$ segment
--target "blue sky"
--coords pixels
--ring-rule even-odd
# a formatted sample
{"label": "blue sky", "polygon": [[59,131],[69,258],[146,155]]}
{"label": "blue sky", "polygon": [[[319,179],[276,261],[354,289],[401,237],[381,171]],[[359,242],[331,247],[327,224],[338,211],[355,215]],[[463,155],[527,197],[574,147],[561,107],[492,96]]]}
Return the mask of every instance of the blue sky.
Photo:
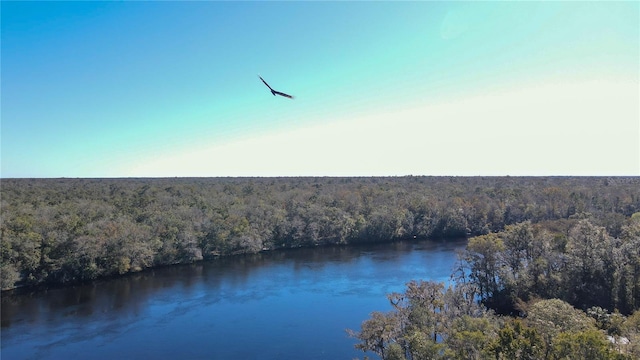
{"label": "blue sky", "polygon": [[[640,175],[640,38],[640,3],[634,2],[57,2],[1,2],[1,101],[1,177],[283,176],[474,175]],[[260,74],[276,89],[296,96],[294,100],[272,96],[256,75]]]}

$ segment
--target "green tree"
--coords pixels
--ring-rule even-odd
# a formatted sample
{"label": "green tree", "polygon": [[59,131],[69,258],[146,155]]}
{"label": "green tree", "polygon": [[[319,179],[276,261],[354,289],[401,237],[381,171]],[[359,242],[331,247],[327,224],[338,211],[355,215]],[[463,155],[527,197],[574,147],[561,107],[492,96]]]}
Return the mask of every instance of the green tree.
{"label": "green tree", "polygon": [[627,224],[623,226],[620,238],[621,243],[619,249],[614,253],[616,270],[614,279],[615,296],[615,305],[621,312],[629,314],[640,307],[640,213],[636,213],[629,219]]}
{"label": "green tree", "polygon": [[636,359],[640,358],[640,310],[636,310],[634,313],[627,317],[621,327],[621,335],[628,341],[624,341],[624,339],[618,339],[625,343],[623,348],[624,352],[629,354],[631,357]]}
{"label": "green tree", "polygon": [[544,343],[541,337],[534,328],[526,326],[523,322],[517,319],[513,319],[508,321],[498,332],[497,337],[489,346],[490,351],[495,355],[495,359],[516,360],[514,359],[527,360],[541,359],[544,354]]}
{"label": "green tree", "polygon": [[500,258],[500,254],[504,249],[504,242],[495,234],[491,233],[486,235],[478,236],[470,239],[465,250],[462,254],[462,259],[467,265],[470,270],[469,276],[471,280],[478,288],[480,298],[484,301],[489,300],[501,290],[502,284],[500,278],[501,263]]}
{"label": "green tree", "polygon": [[611,307],[613,276],[615,269],[613,254],[614,243],[612,238],[607,235],[605,228],[595,226],[588,220],[581,220],[576,226],[571,229],[569,238],[566,246],[567,260],[566,270],[564,271],[567,294],[566,298],[569,302],[584,308],[591,306]]}
{"label": "green tree", "polygon": [[493,340],[497,335],[498,325],[496,319],[490,316],[474,317],[468,315],[464,315],[455,319],[451,325],[448,336],[445,341],[447,346],[446,354],[447,358],[459,360],[477,360],[490,358],[494,356],[489,349]]}
{"label": "green tree", "polygon": [[[363,322],[361,326],[361,331],[357,332],[351,330],[347,330],[349,335],[362,341],[354,346],[364,352],[369,351],[374,352],[386,360],[387,349],[389,345],[397,341],[398,336],[401,334],[401,328],[400,319],[395,312],[384,313],[378,312],[373,312],[370,319]],[[398,350],[391,350],[395,353]]]}
{"label": "green tree", "polygon": [[393,293],[388,296],[391,303],[401,318],[405,328],[408,332],[419,331],[428,335],[435,343],[443,330],[444,310],[444,284],[431,281],[417,281],[413,280],[407,283],[407,289],[403,294]]}
{"label": "green tree", "polygon": [[553,349],[549,358],[560,360],[586,359],[595,360],[601,360],[620,359],[624,357],[617,354],[611,350],[609,344],[602,333],[594,329],[579,331],[567,331],[559,333],[553,340]]}
{"label": "green tree", "polygon": [[573,307],[569,304],[559,299],[551,299],[549,300],[542,300],[535,303],[529,307],[526,320],[528,325],[536,329],[545,342],[547,350],[545,357],[550,356],[548,352],[553,346],[553,341],[561,332],[595,330],[595,320],[583,312]]}
{"label": "green tree", "polygon": [[420,331],[416,329],[408,332],[403,337],[402,342],[405,343],[408,349],[409,359],[416,360],[430,360],[443,358],[446,345],[431,338],[431,334]]}
{"label": "green tree", "polygon": [[532,275],[536,275],[529,271],[533,266],[535,262],[534,256],[534,246],[538,240],[535,238],[533,228],[530,222],[525,222],[507,226],[499,235],[502,240],[504,245],[504,249],[500,254],[502,262],[504,266],[501,270],[500,275],[506,291],[513,300],[520,299],[527,299],[533,282]]}

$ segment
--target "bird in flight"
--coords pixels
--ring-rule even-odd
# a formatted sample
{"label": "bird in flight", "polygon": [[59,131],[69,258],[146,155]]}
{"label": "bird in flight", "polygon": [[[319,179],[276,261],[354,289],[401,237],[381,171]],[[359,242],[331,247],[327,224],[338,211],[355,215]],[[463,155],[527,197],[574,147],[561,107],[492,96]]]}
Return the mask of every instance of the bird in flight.
{"label": "bird in flight", "polygon": [[292,99],[293,99],[293,96],[277,91],[271,88],[264,79],[260,76],[259,77],[262,81],[270,90],[273,96],[278,95]]}

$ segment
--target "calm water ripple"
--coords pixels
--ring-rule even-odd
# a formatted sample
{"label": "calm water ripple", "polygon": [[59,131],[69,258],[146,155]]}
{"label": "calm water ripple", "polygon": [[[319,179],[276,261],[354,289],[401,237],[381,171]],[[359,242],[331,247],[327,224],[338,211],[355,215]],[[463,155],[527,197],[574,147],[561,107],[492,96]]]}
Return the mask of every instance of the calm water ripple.
{"label": "calm water ripple", "polygon": [[403,242],[388,244],[292,250],[226,258],[197,264],[157,269],[121,278],[84,285],[19,295],[3,295],[1,313],[1,359],[59,359],[80,358],[103,359],[283,359],[295,358],[316,359],[350,359],[367,355],[352,348],[356,341],[346,335],[345,328],[357,330],[372,311],[388,311],[390,307],[385,295],[394,291],[403,291],[405,283],[412,279],[428,279],[448,282],[455,260],[455,250],[465,247],[465,241],[445,242]]}

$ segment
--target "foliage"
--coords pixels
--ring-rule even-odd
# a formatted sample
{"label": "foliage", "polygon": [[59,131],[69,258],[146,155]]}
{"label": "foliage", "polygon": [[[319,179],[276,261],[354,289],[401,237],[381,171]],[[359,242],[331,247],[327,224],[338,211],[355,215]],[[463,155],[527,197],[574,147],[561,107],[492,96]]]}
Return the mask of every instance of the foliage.
{"label": "foliage", "polygon": [[627,318],[619,314],[626,325],[622,325],[625,337],[618,337],[618,343],[628,344],[623,347],[607,340],[606,333],[596,328],[596,322],[584,312],[561,300],[555,299],[536,301],[529,305],[529,314],[526,318],[504,317],[496,316],[491,312],[479,305],[466,314],[452,316],[449,310],[455,308],[452,298],[445,295],[451,292],[458,293],[455,286],[445,289],[444,283],[410,281],[404,293],[395,293],[388,295],[394,311],[385,314],[374,312],[371,319],[364,321],[360,332],[348,330],[349,334],[359,340],[355,348],[376,353],[383,359],[519,359],[523,360],[548,359],[599,359],[608,360],[637,358],[635,344],[626,340],[638,334],[636,314]]}
{"label": "foliage", "polygon": [[498,233],[471,238],[466,249],[460,256],[461,268],[470,275],[462,280],[478,287],[480,298],[486,305],[502,313],[514,313],[522,303],[538,298],[559,298],[584,310],[595,306],[606,312],[617,310],[623,314],[629,314],[640,306],[640,234],[637,230],[638,221],[628,218],[623,225],[619,239],[610,236],[605,228],[594,224],[594,219],[579,219],[567,228],[565,233],[552,233],[543,225],[526,222],[506,226],[505,230]]}
{"label": "foliage", "polygon": [[[0,213],[2,288],[52,283],[68,283],[138,271],[149,267],[211,259],[218,256],[294,247],[393,241],[414,238],[452,238],[483,235],[526,220],[534,222],[563,219],[589,213],[597,220],[593,225],[618,230],[621,238],[638,236],[639,222],[628,224],[625,219],[640,210],[640,179],[563,177],[542,178],[420,177],[341,178],[214,178],[138,179],[2,179]],[[639,262],[630,257],[620,268],[604,268],[584,276],[608,276],[610,270],[621,273],[626,282],[612,285],[632,308],[639,284],[628,279],[640,272]],[[544,276],[553,264],[540,263],[537,284],[543,287],[556,280]],[[491,284],[482,288],[485,298],[498,290]],[[521,273],[529,264],[513,262]],[[521,249],[515,244],[513,256],[520,256]],[[571,243],[571,249],[580,250]]]}
{"label": "foliage", "polygon": [[[398,346],[404,348],[404,359],[640,359],[639,271],[640,267],[640,218],[637,214],[623,219],[615,238],[593,215],[585,214],[566,219],[536,223],[529,221],[507,225],[502,231],[471,237],[465,250],[459,254],[459,263],[452,277],[456,284],[445,289],[444,284],[420,281],[410,281],[404,293],[390,293],[389,298],[400,320],[395,331],[396,337],[387,341],[395,346],[394,357]],[[471,297],[475,310],[462,311]],[[351,332],[362,341],[367,334]],[[493,310],[508,316],[494,316]],[[466,294],[454,297],[446,294]]]}
{"label": "foliage", "polygon": [[489,316],[474,317],[468,315],[464,315],[454,319],[449,330],[449,334],[445,342],[446,346],[445,357],[458,360],[477,360],[494,356],[491,353],[491,345],[494,340],[499,328],[498,322],[493,318]]}
{"label": "foliage", "polygon": [[610,345],[603,337],[601,333],[593,329],[588,330],[565,332],[559,333],[553,342],[553,350],[550,357],[557,360],[564,359],[568,360],[575,359],[584,359],[603,360],[624,358],[621,354],[617,354],[611,349]]}
{"label": "foliage", "polygon": [[506,358],[593,359],[640,358],[640,347],[640,177],[599,178],[595,177],[407,177],[381,178],[249,178],[173,179],[3,179],[0,188],[0,275],[2,289],[41,284],[70,283],[139,271],[151,267],[211,259],[222,256],[288,248],[394,241],[401,239],[470,237],[467,249],[461,253],[454,286],[416,280],[407,284],[406,292],[389,294],[392,312],[374,312],[358,332],[348,332],[361,341],[356,348],[376,353],[384,359],[496,359]]}
{"label": "foliage", "polygon": [[509,359],[530,360],[542,358],[544,353],[544,344],[541,337],[537,332],[535,328],[527,327],[518,318],[507,322],[499,331],[496,338],[489,346],[489,351],[494,354],[496,359]]}
{"label": "foliage", "polygon": [[[397,359],[398,347],[402,350],[402,358],[417,359],[428,359],[443,358],[449,351],[454,356],[476,351],[473,345],[457,352],[451,352],[447,345],[450,340],[453,344],[466,340],[460,338],[469,332],[460,325],[471,323],[477,326],[483,323],[474,323],[474,319],[484,315],[484,310],[473,301],[463,314],[457,304],[464,301],[474,294],[465,293],[471,288],[462,289],[446,288],[444,284],[430,281],[412,281],[407,284],[407,290],[403,293],[393,293],[388,295],[389,300],[394,309],[392,313],[384,314],[373,312],[371,318],[362,324],[362,330],[358,332],[347,330],[350,335],[362,341],[355,347],[364,351],[373,351],[384,359],[391,358],[389,350],[393,345],[393,356]],[[461,317],[466,320],[463,324],[457,321]]]}
{"label": "foliage", "polygon": [[[389,313],[373,312],[370,319],[363,322],[361,331],[357,333],[350,331],[350,335],[357,337],[363,341],[355,347],[364,351],[371,351],[379,355],[384,358],[390,345],[395,343],[400,333],[400,319],[397,313]],[[398,350],[391,350],[396,352]]]}

